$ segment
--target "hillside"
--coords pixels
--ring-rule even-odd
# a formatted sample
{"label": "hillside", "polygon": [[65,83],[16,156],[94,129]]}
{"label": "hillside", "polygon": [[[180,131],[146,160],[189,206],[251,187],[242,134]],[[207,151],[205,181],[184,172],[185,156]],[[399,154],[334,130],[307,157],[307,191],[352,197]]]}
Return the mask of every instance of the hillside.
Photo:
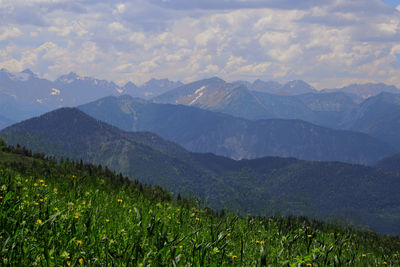
{"label": "hillside", "polygon": [[317,126],[303,121],[289,120],[264,120],[252,121],[223,114],[180,105],[158,104],[152,103],[126,96],[118,97],[107,97],[79,107],[78,108],[93,117],[127,131],[149,131],[157,134],[166,139],[177,143],[189,150],[195,152],[209,152],[237,159],[247,158],[248,159],[269,156],[294,157],[301,159],[325,161],[338,161],[365,164],[374,164],[380,159],[395,152],[392,148],[382,142],[363,134],[346,131],[339,131]]}
{"label": "hillside", "polygon": [[270,116],[267,110],[257,99],[244,85],[227,83],[223,80],[216,77],[211,78],[198,81],[178,87],[152,99],[156,103],[162,103],[179,104],[196,107],[213,111],[217,111],[239,117],[255,119],[261,119]]}
{"label": "hillside", "polygon": [[341,91],[329,90],[321,94],[303,81],[295,81],[282,85],[271,82],[256,81],[252,84],[247,82],[240,82],[228,83],[218,78],[210,78],[183,85],[179,87],[154,98],[152,102],[159,103],[180,104],[197,107],[213,111],[217,111],[238,117],[252,120],[277,118],[284,119],[298,119],[324,126],[334,128],[338,128],[344,119],[357,105],[350,94]]}
{"label": "hillside", "polygon": [[366,133],[372,136],[384,141],[397,149],[395,150],[400,151],[400,94],[385,93],[381,93],[378,95],[370,98],[361,103],[359,107],[352,112],[344,121],[342,127],[353,130]]}
{"label": "hillside", "polygon": [[378,162],[376,166],[380,168],[381,168],[397,172],[400,172],[400,154],[396,154],[385,158]]}
{"label": "hillside", "polygon": [[67,161],[58,164],[54,159],[37,154],[30,156],[31,152],[20,148],[5,147],[0,141],[0,223],[1,227],[0,240],[2,247],[0,254],[2,265],[21,266],[33,265],[52,266],[91,265],[196,265],[225,266],[240,265],[245,266],[288,265],[349,265],[362,266],[372,262],[382,265],[394,266],[400,264],[397,252],[400,248],[400,239],[392,237],[387,237],[302,218],[257,218],[253,217],[241,218],[231,214],[219,215],[209,209],[195,207],[186,200],[173,200],[170,194],[158,187],[149,187],[93,165]]}
{"label": "hillside", "polygon": [[180,192],[184,195],[195,194],[205,203],[213,208],[225,208],[236,211],[241,214],[253,214],[270,215],[278,212],[283,214],[306,215],[326,220],[334,216],[350,223],[365,225],[383,233],[400,233],[400,197],[397,193],[400,189],[400,174],[358,165],[353,165],[336,162],[311,162],[289,159],[268,157],[252,160],[243,160],[237,161],[211,154],[190,153],[177,145],[167,142],[153,134],[147,133],[129,133],[95,120],[77,109],[67,108],[58,110],[7,128],[0,133],[10,144],[21,144],[35,151],[45,152],[58,157],[67,157],[103,165],[147,184],[158,184],[176,193]]}

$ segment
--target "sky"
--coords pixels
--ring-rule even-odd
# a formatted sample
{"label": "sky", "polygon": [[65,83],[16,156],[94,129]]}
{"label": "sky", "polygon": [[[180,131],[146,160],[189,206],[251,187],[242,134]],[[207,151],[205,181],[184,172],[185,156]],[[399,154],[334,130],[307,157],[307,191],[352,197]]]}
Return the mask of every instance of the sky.
{"label": "sky", "polygon": [[152,78],[166,78],[188,82],[214,76],[220,77],[228,81],[261,79],[282,82],[299,79],[306,81],[319,89],[339,87],[353,83],[382,82],[400,87],[400,64],[398,60],[400,52],[400,0],[192,0],[74,0],[0,0],[0,67],[15,73],[28,68],[42,77],[53,80],[62,75],[72,71],[81,75],[116,81],[119,85],[131,81],[139,85]]}

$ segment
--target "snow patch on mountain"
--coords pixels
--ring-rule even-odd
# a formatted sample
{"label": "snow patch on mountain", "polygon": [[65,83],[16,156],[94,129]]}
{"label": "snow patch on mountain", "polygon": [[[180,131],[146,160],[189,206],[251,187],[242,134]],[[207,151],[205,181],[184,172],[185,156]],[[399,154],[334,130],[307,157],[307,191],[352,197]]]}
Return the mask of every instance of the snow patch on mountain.
{"label": "snow patch on mountain", "polygon": [[60,95],[61,91],[59,89],[53,88],[52,89],[51,95]]}
{"label": "snow patch on mountain", "polygon": [[204,92],[204,89],[206,89],[206,86],[203,86],[201,87],[194,92],[194,96],[195,95],[197,96],[188,104],[190,105],[194,104],[199,98],[203,96]]}

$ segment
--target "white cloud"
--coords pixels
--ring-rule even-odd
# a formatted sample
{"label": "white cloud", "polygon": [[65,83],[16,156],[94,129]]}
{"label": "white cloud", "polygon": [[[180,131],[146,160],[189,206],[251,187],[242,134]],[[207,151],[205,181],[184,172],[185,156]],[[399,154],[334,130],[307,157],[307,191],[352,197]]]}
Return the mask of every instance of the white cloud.
{"label": "white cloud", "polygon": [[113,22],[109,24],[108,25],[108,29],[113,32],[114,31],[119,31],[123,32],[128,30],[120,23],[118,22]]}
{"label": "white cloud", "polygon": [[230,6],[225,1],[171,1],[163,4],[156,0],[110,1],[75,1],[25,0],[3,1],[0,8],[6,26],[0,26],[0,66],[14,71],[29,68],[47,77],[54,78],[69,71],[124,82],[129,80],[140,83],[152,77],[188,81],[218,75],[227,80],[248,79],[276,79],[282,81],[302,79],[322,87],[333,87],[348,81],[381,81],[400,85],[400,71],[394,55],[400,52],[400,13],[376,0],[332,1],[300,1],[290,0],[274,1],[273,9],[266,8],[266,1],[241,2],[233,0]]}
{"label": "white cloud", "polygon": [[21,30],[14,26],[10,26],[8,27],[0,27],[0,41],[14,38],[19,36],[23,34],[22,33]]}

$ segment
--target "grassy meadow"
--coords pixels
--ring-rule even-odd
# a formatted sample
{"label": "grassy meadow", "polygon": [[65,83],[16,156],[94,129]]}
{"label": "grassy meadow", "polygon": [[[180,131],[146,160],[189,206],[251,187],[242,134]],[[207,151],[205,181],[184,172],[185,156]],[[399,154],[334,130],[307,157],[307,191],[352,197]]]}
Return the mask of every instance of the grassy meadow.
{"label": "grassy meadow", "polygon": [[338,225],[326,224],[305,218],[283,217],[262,218],[249,216],[245,218],[197,207],[191,201],[178,199],[159,187],[150,187],[112,172],[99,166],[66,160],[58,162],[41,154],[34,154],[22,148],[7,147],[3,146],[0,153],[0,265],[9,266],[233,266],[400,266],[400,242],[399,238],[381,236],[375,233],[358,231]]}

